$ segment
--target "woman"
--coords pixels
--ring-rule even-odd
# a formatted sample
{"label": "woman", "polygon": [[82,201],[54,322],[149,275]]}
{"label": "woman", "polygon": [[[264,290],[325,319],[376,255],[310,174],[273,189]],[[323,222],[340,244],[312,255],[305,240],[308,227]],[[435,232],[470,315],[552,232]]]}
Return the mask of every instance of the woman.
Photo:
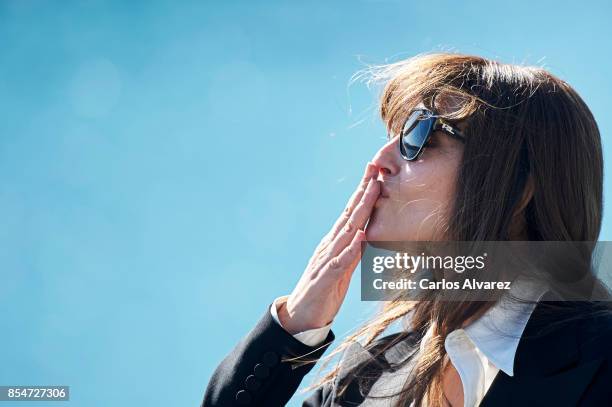
{"label": "woman", "polygon": [[[475,56],[441,53],[424,55],[371,70],[375,80],[385,81],[380,110],[390,138],[366,167],[362,181],[340,217],[316,249],[298,284],[289,296],[276,299],[256,326],[217,367],[206,390],[202,406],[256,405],[281,406],[291,398],[303,378],[335,338],[330,326],[344,299],[352,273],[360,259],[361,241],[597,241],[601,226],[603,165],[599,128],[586,104],[568,84],[540,68],[504,64]],[[340,363],[317,384],[304,406],[368,405],[427,406],[536,406],[612,405],[612,318],[606,303],[584,301],[558,302],[551,291],[528,285],[525,302],[509,308],[505,297],[496,302],[473,301],[449,302],[439,298],[421,302],[396,300],[386,304],[380,313],[337,348],[331,355],[343,351]],[[404,322],[404,328],[393,335],[381,335],[394,322]]]}

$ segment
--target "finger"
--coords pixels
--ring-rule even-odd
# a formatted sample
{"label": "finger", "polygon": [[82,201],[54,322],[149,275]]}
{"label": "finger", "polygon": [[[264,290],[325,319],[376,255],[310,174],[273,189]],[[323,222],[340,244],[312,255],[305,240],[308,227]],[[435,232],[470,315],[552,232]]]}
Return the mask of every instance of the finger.
{"label": "finger", "polygon": [[330,235],[330,239],[333,239],[338,234],[350,217],[356,206],[363,196],[370,180],[370,179],[376,175],[377,167],[375,164],[368,162],[364,175],[360,182],[358,187],[351,197],[342,213],[333,226]]}
{"label": "finger", "polygon": [[355,234],[349,244],[335,257],[329,262],[329,274],[334,278],[338,278],[345,273],[351,275],[355,269],[361,258],[361,244],[365,239],[366,234],[363,230],[359,230]]}
{"label": "finger", "polygon": [[330,245],[330,252],[333,256],[343,250],[351,241],[357,231],[364,228],[370,216],[375,203],[380,194],[380,185],[378,181],[374,179],[372,179],[369,184],[359,203],[335,239]]}

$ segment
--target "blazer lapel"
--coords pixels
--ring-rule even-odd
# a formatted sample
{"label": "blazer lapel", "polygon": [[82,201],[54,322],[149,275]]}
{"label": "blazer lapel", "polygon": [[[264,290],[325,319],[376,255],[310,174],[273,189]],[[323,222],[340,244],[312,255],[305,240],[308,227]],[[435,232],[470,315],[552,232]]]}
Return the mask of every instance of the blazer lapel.
{"label": "blazer lapel", "polygon": [[[371,386],[388,366],[386,363],[379,358],[375,358],[370,351],[364,347],[358,342],[353,342],[345,351],[340,362],[339,369],[334,387],[332,398],[334,405],[343,406],[356,406],[362,403]],[[337,391],[339,386],[343,387],[347,386],[344,392],[338,396]]]}
{"label": "blazer lapel", "polygon": [[565,371],[548,377],[511,377],[501,372],[497,375],[489,391],[479,406],[485,407],[510,406],[534,406],[547,405],[559,407],[570,406],[575,407],[603,360],[598,360],[576,366]]}
{"label": "blazer lapel", "polygon": [[515,358],[514,376],[512,378],[500,370],[480,405],[485,407],[496,406],[526,406],[537,405],[576,406],[603,360],[597,360],[581,363],[578,339],[579,319],[562,321],[566,318],[571,318],[580,312],[580,306],[573,303],[560,304],[556,303],[554,312],[547,308],[547,302],[540,302],[534,311],[521,338]]}
{"label": "blazer lapel", "polygon": [[[396,333],[385,337],[373,344],[364,347],[358,342],[352,343],[344,352],[341,359],[332,397],[334,406],[354,406],[361,405],[374,384],[384,372],[395,372],[393,364],[405,359],[415,350],[414,335],[408,335]],[[347,386],[345,391],[339,396],[337,392],[339,386]]]}

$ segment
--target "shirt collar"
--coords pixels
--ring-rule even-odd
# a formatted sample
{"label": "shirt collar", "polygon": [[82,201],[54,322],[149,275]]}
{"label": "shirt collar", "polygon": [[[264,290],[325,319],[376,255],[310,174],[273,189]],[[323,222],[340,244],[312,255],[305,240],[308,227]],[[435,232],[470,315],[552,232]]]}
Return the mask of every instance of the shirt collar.
{"label": "shirt collar", "polygon": [[547,290],[544,284],[523,277],[519,277],[511,283],[510,290],[492,307],[480,318],[464,328],[466,334],[480,351],[498,368],[508,375],[513,377],[514,371],[514,361],[519,342],[529,319],[537,303]]}

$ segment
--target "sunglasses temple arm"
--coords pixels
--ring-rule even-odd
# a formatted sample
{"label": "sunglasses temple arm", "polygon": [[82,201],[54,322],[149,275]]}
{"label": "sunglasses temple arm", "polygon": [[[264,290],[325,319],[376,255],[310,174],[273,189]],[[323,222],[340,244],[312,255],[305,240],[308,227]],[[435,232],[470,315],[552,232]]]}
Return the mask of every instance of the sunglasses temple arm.
{"label": "sunglasses temple arm", "polygon": [[454,126],[451,125],[440,119],[438,119],[435,124],[434,126],[434,130],[441,130],[455,138],[456,138],[462,141],[465,141],[465,137],[461,131]]}

